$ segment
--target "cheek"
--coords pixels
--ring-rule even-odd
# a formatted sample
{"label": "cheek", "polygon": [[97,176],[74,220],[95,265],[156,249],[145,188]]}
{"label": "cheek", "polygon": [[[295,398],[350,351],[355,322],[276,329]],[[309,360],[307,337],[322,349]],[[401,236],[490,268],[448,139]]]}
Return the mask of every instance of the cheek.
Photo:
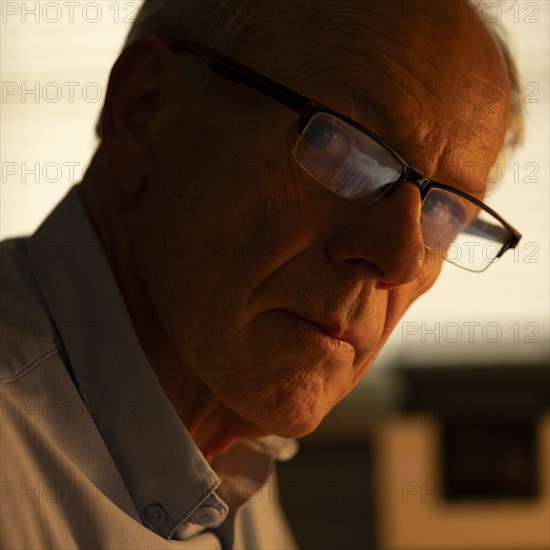
{"label": "cheek", "polygon": [[290,213],[285,201],[300,202],[289,190],[288,164],[278,165],[269,161],[269,155],[259,150],[247,151],[253,155],[249,160],[233,155],[228,147],[214,166],[203,158],[195,158],[187,166],[182,162],[169,162],[175,151],[172,147],[156,160],[155,178],[150,178],[141,198],[138,211],[134,216],[134,242],[138,244],[135,253],[139,273],[159,315],[162,324],[184,359],[192,365],[200,364],[199,355],[205,354],[204,348],[211,349],[211,336],[223,329],[229,334],[239,329],[246,319],[245,304],[255,289],[280,260],[274,255],[285,250],[272,244],[280,239],[273,232],[273,226],[282,227]]}
{"label": "cheek", "polygon": [[416,280],[411,283],[415,286],[411,290],[411,297],[412,295],[411,303],[431,288],[438,278],[441,272],[444,261],[439,254],[435,254],[428,250],[426,250],[425,263],[423,272]]}
{"label": "cheek", "polygon": [[417,279],[407,284],[392,290],[389,292],[385,331],[383,342],[387,339],[401,318],[414,301],[421,296],[431,288],[437,279],[442,269],[442,261],[426,254],[426,262],[423,271]]}
{"label": "cheek", "polygon": [[426,292],[433,286],[440,274],[442,267],[443,260],[439,257],[427,251],[426,256],[425,265],[422,274],[414,281],[407,285],[406,292],[406,296],[403,313],[412,303]]}

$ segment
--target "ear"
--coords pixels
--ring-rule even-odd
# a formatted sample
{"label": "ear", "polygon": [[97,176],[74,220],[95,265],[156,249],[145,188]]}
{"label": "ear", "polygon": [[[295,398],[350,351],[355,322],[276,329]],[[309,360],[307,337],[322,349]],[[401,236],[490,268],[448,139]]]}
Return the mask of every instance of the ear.
{"label": "ear", "polygon": [[111,72],[103,112],[103,142],[108,166],[112,181],[123,193],[132,194],[139,190],[145,182],[151,153],[152,144],[155,137],[153,130],[163,102],[164,96],[163,92],[170,83],[170,70],[173,66],[173,56],[171,50],[160,38],[153,36],[145,36],[130,44],[120,55]]}

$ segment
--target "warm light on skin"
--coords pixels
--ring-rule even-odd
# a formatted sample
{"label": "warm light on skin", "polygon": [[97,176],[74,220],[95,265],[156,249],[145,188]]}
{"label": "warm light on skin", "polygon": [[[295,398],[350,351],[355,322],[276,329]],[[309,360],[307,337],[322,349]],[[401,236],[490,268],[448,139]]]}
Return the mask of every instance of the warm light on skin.
{"label": "warm light on skin", "polygon": [[[109,256],[142,345],[177,412],[207,457],[227,447],[238,437],[270,434],[298,437],[313,431],[328,411],[357,385],[408,306],[435,282],[441,266],[422,247],[419,222],[420,196],[413,184],[406,184],[373,206],[356,205],[333,194],[301,171],[292,158],[297,115],[251,90],[220,78],[216,85],[243,100],[218,101],[181,76],[170,50],[157,38],[139,40],[123,54],[112,73],[105,111],[104,146],[80,188],[84,201]],[[429,18],[395,36],[377,22],[392,19],[398,3],[383,3],[377,15],[363,8],[339,10],[342,33],[329,33],[308,41],[304,32],[274,23],[269,36],[262,35],[273,47],[259,50],[244,42],[238,60],[350,116],[380,135],[418,170],[436,174],[452,164],[493,162],[501,148],[507,124],[506,74],[492,38],[479,20],[452,21],[444,28]],[[502,100],[487,106],[481,96],[453,103],[453,109],[435,99],[421,100],[398,85],[413,74],[421,86],[434,81],[465,82],[474,78],[500,85]],[[387,106],[387,111],[355,109],[346,96],[336,100],[333,90],[343,77],[365,95]],[[280,178],[277,171],[262,170],[259,177],[240,177],[251,166],[276,166],[292,177]],[[335,340],[314,326],[327,325],[353,343]],[[349,33],[360,36],[345,64],[330,63],[349,53]],[[482,196],[485,184],[476,173],[472,183]],[[299,82],[305,66],[315,79]],[[211,165],[228,168],[215,176]]]}

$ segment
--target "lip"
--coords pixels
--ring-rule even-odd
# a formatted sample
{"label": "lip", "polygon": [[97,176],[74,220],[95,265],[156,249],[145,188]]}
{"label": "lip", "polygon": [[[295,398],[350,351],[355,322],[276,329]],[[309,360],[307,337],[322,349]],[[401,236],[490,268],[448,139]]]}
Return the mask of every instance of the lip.
{"label": "lip", "polygon": [[355,348],[355,340],[351,334],[343,330],[338,322],[320,322],[288,310],[280,310],[295,317],[305,323],[308,327],[318,331],[335,341],[351,346]]}

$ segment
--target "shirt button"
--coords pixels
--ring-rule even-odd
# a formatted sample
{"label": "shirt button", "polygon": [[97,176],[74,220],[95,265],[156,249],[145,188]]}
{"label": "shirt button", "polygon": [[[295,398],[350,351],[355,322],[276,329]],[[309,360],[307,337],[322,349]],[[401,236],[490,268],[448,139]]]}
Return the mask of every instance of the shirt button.
{"label": "shirt button", "polygon": [[154,525],[159,525],[165,521],[167,514],[163,507],[157,504],[154,504],[149,506],[146,510],[145,515],[147,521]]}
{"label": "shirt button", "polygon": [[189,521],[195,524],[200,525],[206,528],[211,527],[215,527],[219,525],[222,521],[224,519],[224,515],[218,510],[216,508],[204,506],[205,507],[200,507],[190,516]]}

